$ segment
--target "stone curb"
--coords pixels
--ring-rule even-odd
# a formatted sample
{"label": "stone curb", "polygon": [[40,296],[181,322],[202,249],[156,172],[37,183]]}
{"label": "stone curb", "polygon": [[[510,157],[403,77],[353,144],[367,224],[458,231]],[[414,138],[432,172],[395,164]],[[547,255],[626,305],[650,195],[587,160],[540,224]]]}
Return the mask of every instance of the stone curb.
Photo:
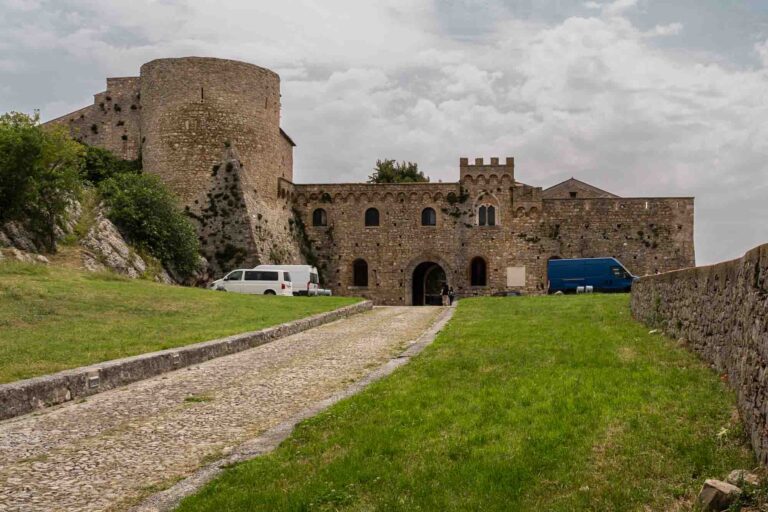
{"label": "stone curb", "polygon": [[457,300],[451,307],[447,307],[433,324],[412,344],[403,352],[347,388],[305,409],[286,421],[268,430],[255,439],[249,440],[237,447],[226,457],[199,469],[196,472],[167,489],[150,496],[132,508],[128,512],[169,512],[176,508],[184,498],[197,492],[231,465],[249,460],[267,454],[288,438],[298,423],[316,415],[338,402],[359,392],[369,385],[389,375],[408,362],[433,341],[453,315],[456,309]]}
{"label": "stone curb", "polygon": [[372,309],[372,301],[363,301],[352,305],[260,330],[175,348],[105,362],[48,375],[0,385],[0,420],[5,420],[44,408],[91,395],[219,357],[239,352],[343,318]]}

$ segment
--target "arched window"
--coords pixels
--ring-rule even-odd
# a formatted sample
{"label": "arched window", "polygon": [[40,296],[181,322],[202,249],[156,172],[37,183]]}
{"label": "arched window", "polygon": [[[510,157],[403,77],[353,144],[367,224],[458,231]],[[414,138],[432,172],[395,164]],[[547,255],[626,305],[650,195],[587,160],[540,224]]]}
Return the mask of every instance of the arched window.
{"label": "arched window", "polygon": [[470,282],[471,286],[487,286],[487,268],[485,260],[481,257],[476,257],[472,259],[470,267]]}
{"label": "arched window", "polygon": [[327,226],[327,215],[325,209],[319,208],[314,210],[312,218],[312,222],[313,226]]}
{"label": "arched window", "polygon": [[379,211],[375,208],[370,208],[365,211],[365,226],[379,226]]}
{"label": "arched window", "polygon": [[421,217],[421,224],[424,226],[436,226],[436,213],[434,209],[429,207],[422,210]]}
{"label": "arched window", "polygon": [[364,287],[368,287],[368,266],[366,261],[362,259],[358,259],[353,262],[353,286]]}
{"label": "arched window", "polygon": [[478,210],[478,226],[496,226],[496,211],[495,206],[491,205],[481,205]]}

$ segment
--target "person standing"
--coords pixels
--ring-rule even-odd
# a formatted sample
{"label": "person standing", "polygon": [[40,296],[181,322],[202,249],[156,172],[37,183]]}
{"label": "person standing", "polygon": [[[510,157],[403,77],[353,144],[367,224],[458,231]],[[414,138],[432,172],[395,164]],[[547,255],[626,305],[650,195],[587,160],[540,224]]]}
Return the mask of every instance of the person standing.
{"label": "person standing", "polygon": [[449,289],[448,295],[449,301],[449,305],[452,305],[454,301],[455,297],[455,293],[453,288],[451,286]]}
{"label": "person standing", "polygon": [[446,281],[443,285],[441,293],[442,303],[443,306],[448,306],[449,304],[449,287]]}

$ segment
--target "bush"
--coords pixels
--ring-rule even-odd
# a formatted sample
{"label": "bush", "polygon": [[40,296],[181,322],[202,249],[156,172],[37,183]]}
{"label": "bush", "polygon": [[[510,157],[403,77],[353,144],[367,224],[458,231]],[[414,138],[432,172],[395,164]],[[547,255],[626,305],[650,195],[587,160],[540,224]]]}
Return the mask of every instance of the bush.
{"label": "bush", "polygon": [[109,151],[101,148],[88,146],[85,152],[83,171],[83,179],[95,185],[97,185],[108,178],[122,174],[137,174],[141,172],[141,160],[122,160]]}
{"label": "bush", "polygon": [[144,174],[119,173],[101,182],[99,190],[108,208],[108,216],[132,244],[147,251],[162,262],[165,266],[186,278],[197,269],[199,246],[194,227],[178,207],[175,199],[165,186],[156,176]]}

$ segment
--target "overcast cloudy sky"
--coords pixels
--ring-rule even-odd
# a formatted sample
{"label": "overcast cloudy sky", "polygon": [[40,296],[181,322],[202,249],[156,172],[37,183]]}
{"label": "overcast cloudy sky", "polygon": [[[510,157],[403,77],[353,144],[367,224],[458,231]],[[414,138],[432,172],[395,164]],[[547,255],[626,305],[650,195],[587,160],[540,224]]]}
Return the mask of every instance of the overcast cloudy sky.
{"label": "overcast cloudy sky", "polygon": [[198,55],[245,60],[277,71],[282,76],[283,126],[297,143],[295,181],[364,181],[377,157],[413,160],[434,180],[457,181],[459,156],[516,156],[517,180],[544,187],[573,176],[623,196],[696,196],[696,258],[701,265],[737,256],[768,237],[768,0],[443,0],[285,0],[269,2],[254,0],[0,0],[0,111],[39,109],[44,120],[92,103],[92,94],[104,90],[106,76],[135,76],[143,62],[160,57]]}

